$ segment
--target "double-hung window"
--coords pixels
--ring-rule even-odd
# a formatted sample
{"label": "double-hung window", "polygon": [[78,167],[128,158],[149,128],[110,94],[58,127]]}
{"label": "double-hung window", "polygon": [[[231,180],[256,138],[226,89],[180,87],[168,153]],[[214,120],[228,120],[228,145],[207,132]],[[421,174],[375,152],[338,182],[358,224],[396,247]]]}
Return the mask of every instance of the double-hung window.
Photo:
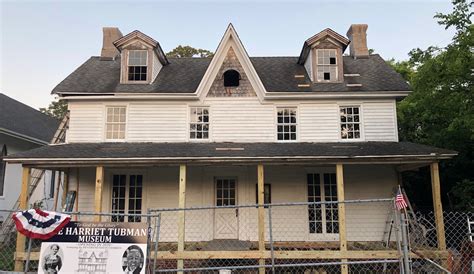
{"label": "double-hung window", "polygon": [[297,112],[296,108],[277,108],[277,137],[278,141],[295,141],[297,138]]}
{"label": "double-hung window", "polygon": [[106,140],[120,140],[125,139],[126,113],[126,106],[111,106],[106,108]]}
{"label": "double-hung window", "polygon": [[195,140],[209,139],[209,128],[210,124],[209,119],[209,107],[190,107],[190,139]]}
{"label": "double-hung window", "polygon": [[361,139],[361,131],[360,110],[360,106],[340,106],[340,119],[341,135],[341,139]]}
{"label": "double-hung window", "polygon": [[338,80],[337,61],[337,51],[334,49],[317,49],[317,82],[330,82]]}
{"label": "double-hung window", "polygon": [[317,173],[315,174],[307,174],[307,186],[308,202],[313,203],[319,203],[308,206],[309,227],[309,233],[326,234],[335,234],[339,232],[338,213],[338,203],[324,203],[327,202],[335,202],[338,200],[337,195],[336,173]]}
{"label": "double-hung window", "polygon": [[131,81],[146,81],[147,79],[147,66],[148,52],[145,50],[130,50],[128,56],[128,80]]}
{"label": "double-hung window", "polygon": [[139,175],[135,174],[131,175],[115,174],[112,179],[112,213],[117,215],[112,215],[112,222],[123,222],[126,220],[129,222],[141,222],[141,216],[129,216],[125,218],[124,213],[133,214],[142,214],[143,182],[143,175]]}

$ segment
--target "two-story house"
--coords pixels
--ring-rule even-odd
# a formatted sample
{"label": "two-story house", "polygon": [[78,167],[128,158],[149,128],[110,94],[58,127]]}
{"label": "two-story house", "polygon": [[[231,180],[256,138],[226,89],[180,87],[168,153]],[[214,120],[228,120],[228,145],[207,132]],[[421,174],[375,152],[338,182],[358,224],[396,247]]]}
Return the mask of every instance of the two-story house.
{"label": "two-story house", "polygon": [[[400,184],[399,172],[431,164],[439,249],[445,249],[438,169],[438,160],[453,158],[456,152],[407,142],[399,142],[397,130],[396,102],[410,94],[410,86],[377,54],[369,54],[366,36],[367,25],[357,24],[350,26],[346,37],[328,28],[305,40],[300,55],[291,57],[249,57],[232,24],[227,28],[212,58],[167,58],[158,41],[137,30],[123,36],[117,28],[104,28],[103,47],[100,56],[90,58],[53,89],[52,93],[68,102],[70,119],[66,142],[59,145],[51,145],[11,156],[6,160],[30,167],[56,169],[70,173],[68,189],[77,191],[76,211],[110,212],[118,214],[111,221],[143,221],[143,218],[125,218],[122,213],[146,213],[149,208],[215,207],[203,213],[179,211],[161,216],[160,244],[164,249],[158,256],[164,260],[175,260],[179,269],[186,265],[182,260],[219,259],[270,259],[265,244],[269,237],[265,207],[232,208],[238,205],[279,203],[336,202],[324,205],[273,208],[273,239],[281,249],[273,254],[278,259],[308,259],[335,260],[398,258],[397,252],[362,253],[348,249],[354,242],[382,241],[389,205],[337,203],[346,200],[393,198],[393,188]],[[231,250],[204,245],[218,240],[233,243],[250,243]],[[321,250],[321,243],[334,243],[336,250]],[[302,243],[308,248],[292,253],[292,247]],[[201,249],[187,249],[193,243],[201,243]],[[258,243],[256,252],[252,243]]]}

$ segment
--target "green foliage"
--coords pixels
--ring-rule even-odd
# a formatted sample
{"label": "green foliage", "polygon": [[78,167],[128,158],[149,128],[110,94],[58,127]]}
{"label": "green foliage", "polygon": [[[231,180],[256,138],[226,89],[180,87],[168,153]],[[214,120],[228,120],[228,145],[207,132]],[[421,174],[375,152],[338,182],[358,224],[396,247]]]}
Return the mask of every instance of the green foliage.
{"label": "green foliage", "polygon": [[474,181],[464,180],[456,183],[453,187],[450,193],[451,193],[453,197],[454,209],[459,210],[463,210],[474,211]]}
{"label": "green foliage", "polygon": [[174,49],[166,54],[167,57],[174,57],[178,58],[189,57],[213,57],[214,53],[210,51],[203,49],[197,49],[190,46],[183,46],[179,45]]}
{"label": "green foliage", "polygon": [[[473,209],[466,206],[472,203],[474,196],[466,196],[467,192],[472,194],[472,183],[474,179],[474,106],[473,74],[474,62],[472,49],[474,44],[473,27],[471,20],[472,12],[468,11],[472,4],[462,0],[453,0],[454,8],[452,13],[448,14],[437,13],[435,17],[447,29],[453,26],[457,31],[451,43],[444,48],[430,47],[426,50],[414,49],[409,54],[411,60],[398,62],[390,59],[388,62],[409,81],[413,89],[412,94],[398,104],[398,115],[400,139],[459,151],[459,155],[450,161],[442,162],[442,172],[441,177],[445,194],[452,189],[452,197],[456,203],[452,205],[458,209]],[[419,177],[408,176],[408,184],[416,184]],[[466,191],[462,191],[465,186]],[[471,192],[467,191],[471,188]]]}
{"label": "green foliage", "polygon": [[52,117],[56,118],[60,120],[66,115],[67,111],[68,108],[67,103],[64,99],[59,101],[55,101],[51,102],[47,108],[42,108],[38,109],[42,112]]}

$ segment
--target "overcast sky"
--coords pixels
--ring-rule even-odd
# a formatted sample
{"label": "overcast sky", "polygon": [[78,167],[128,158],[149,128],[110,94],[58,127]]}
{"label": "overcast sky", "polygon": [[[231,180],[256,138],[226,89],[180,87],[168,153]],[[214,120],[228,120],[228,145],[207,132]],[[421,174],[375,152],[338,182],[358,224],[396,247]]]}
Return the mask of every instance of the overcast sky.
{"label": "overcast sky", "polygon": [[0,91],[35,108],[46,106],[55,98],[49,93],[63,79],[91,56],[99,56],[102,42],[102,26],[118,26],[124,35],[137,29],[157,40],[166,52],[181,44],[214,51],[229,22],[233,24],[250,56],[297,56],[300,52],[303,42],[312,35],[328,27],[344,35],[351,23],[368,23],[368,47],[372,48],[384,58],[406,59],[409,51],[415,47],[425,48],[431,45],[443,46],[449,43],[453,33],[438,25],[433,17],[436,12],[448,13],[451,9],[451,2],[442,0],[410,1],[397,0],[387,1],[250,1],[182,1],[178,3],[166,1],[15,1],[0,0]]}

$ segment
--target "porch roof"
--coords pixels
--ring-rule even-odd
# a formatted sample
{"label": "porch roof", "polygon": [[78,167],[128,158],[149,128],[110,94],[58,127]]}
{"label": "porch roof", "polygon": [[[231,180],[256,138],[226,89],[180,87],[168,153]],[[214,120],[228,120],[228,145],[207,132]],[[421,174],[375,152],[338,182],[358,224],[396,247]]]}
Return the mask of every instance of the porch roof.
{"label": "porch roof", "polygon": [[9,162],[14,162],[33,165],[67,165],[71,166],[80,165],[147,164],[159,163],[224,162],[254,163],[259,162],[322,162],[326,163],[339,162],[381,162],[385,163],[428,162],[452,158],[458,152],[424,145],[406,142],[360,142],[328,143],[216,143],[125,143],[74,143],[46,146],[8,156],[5,160]]}

